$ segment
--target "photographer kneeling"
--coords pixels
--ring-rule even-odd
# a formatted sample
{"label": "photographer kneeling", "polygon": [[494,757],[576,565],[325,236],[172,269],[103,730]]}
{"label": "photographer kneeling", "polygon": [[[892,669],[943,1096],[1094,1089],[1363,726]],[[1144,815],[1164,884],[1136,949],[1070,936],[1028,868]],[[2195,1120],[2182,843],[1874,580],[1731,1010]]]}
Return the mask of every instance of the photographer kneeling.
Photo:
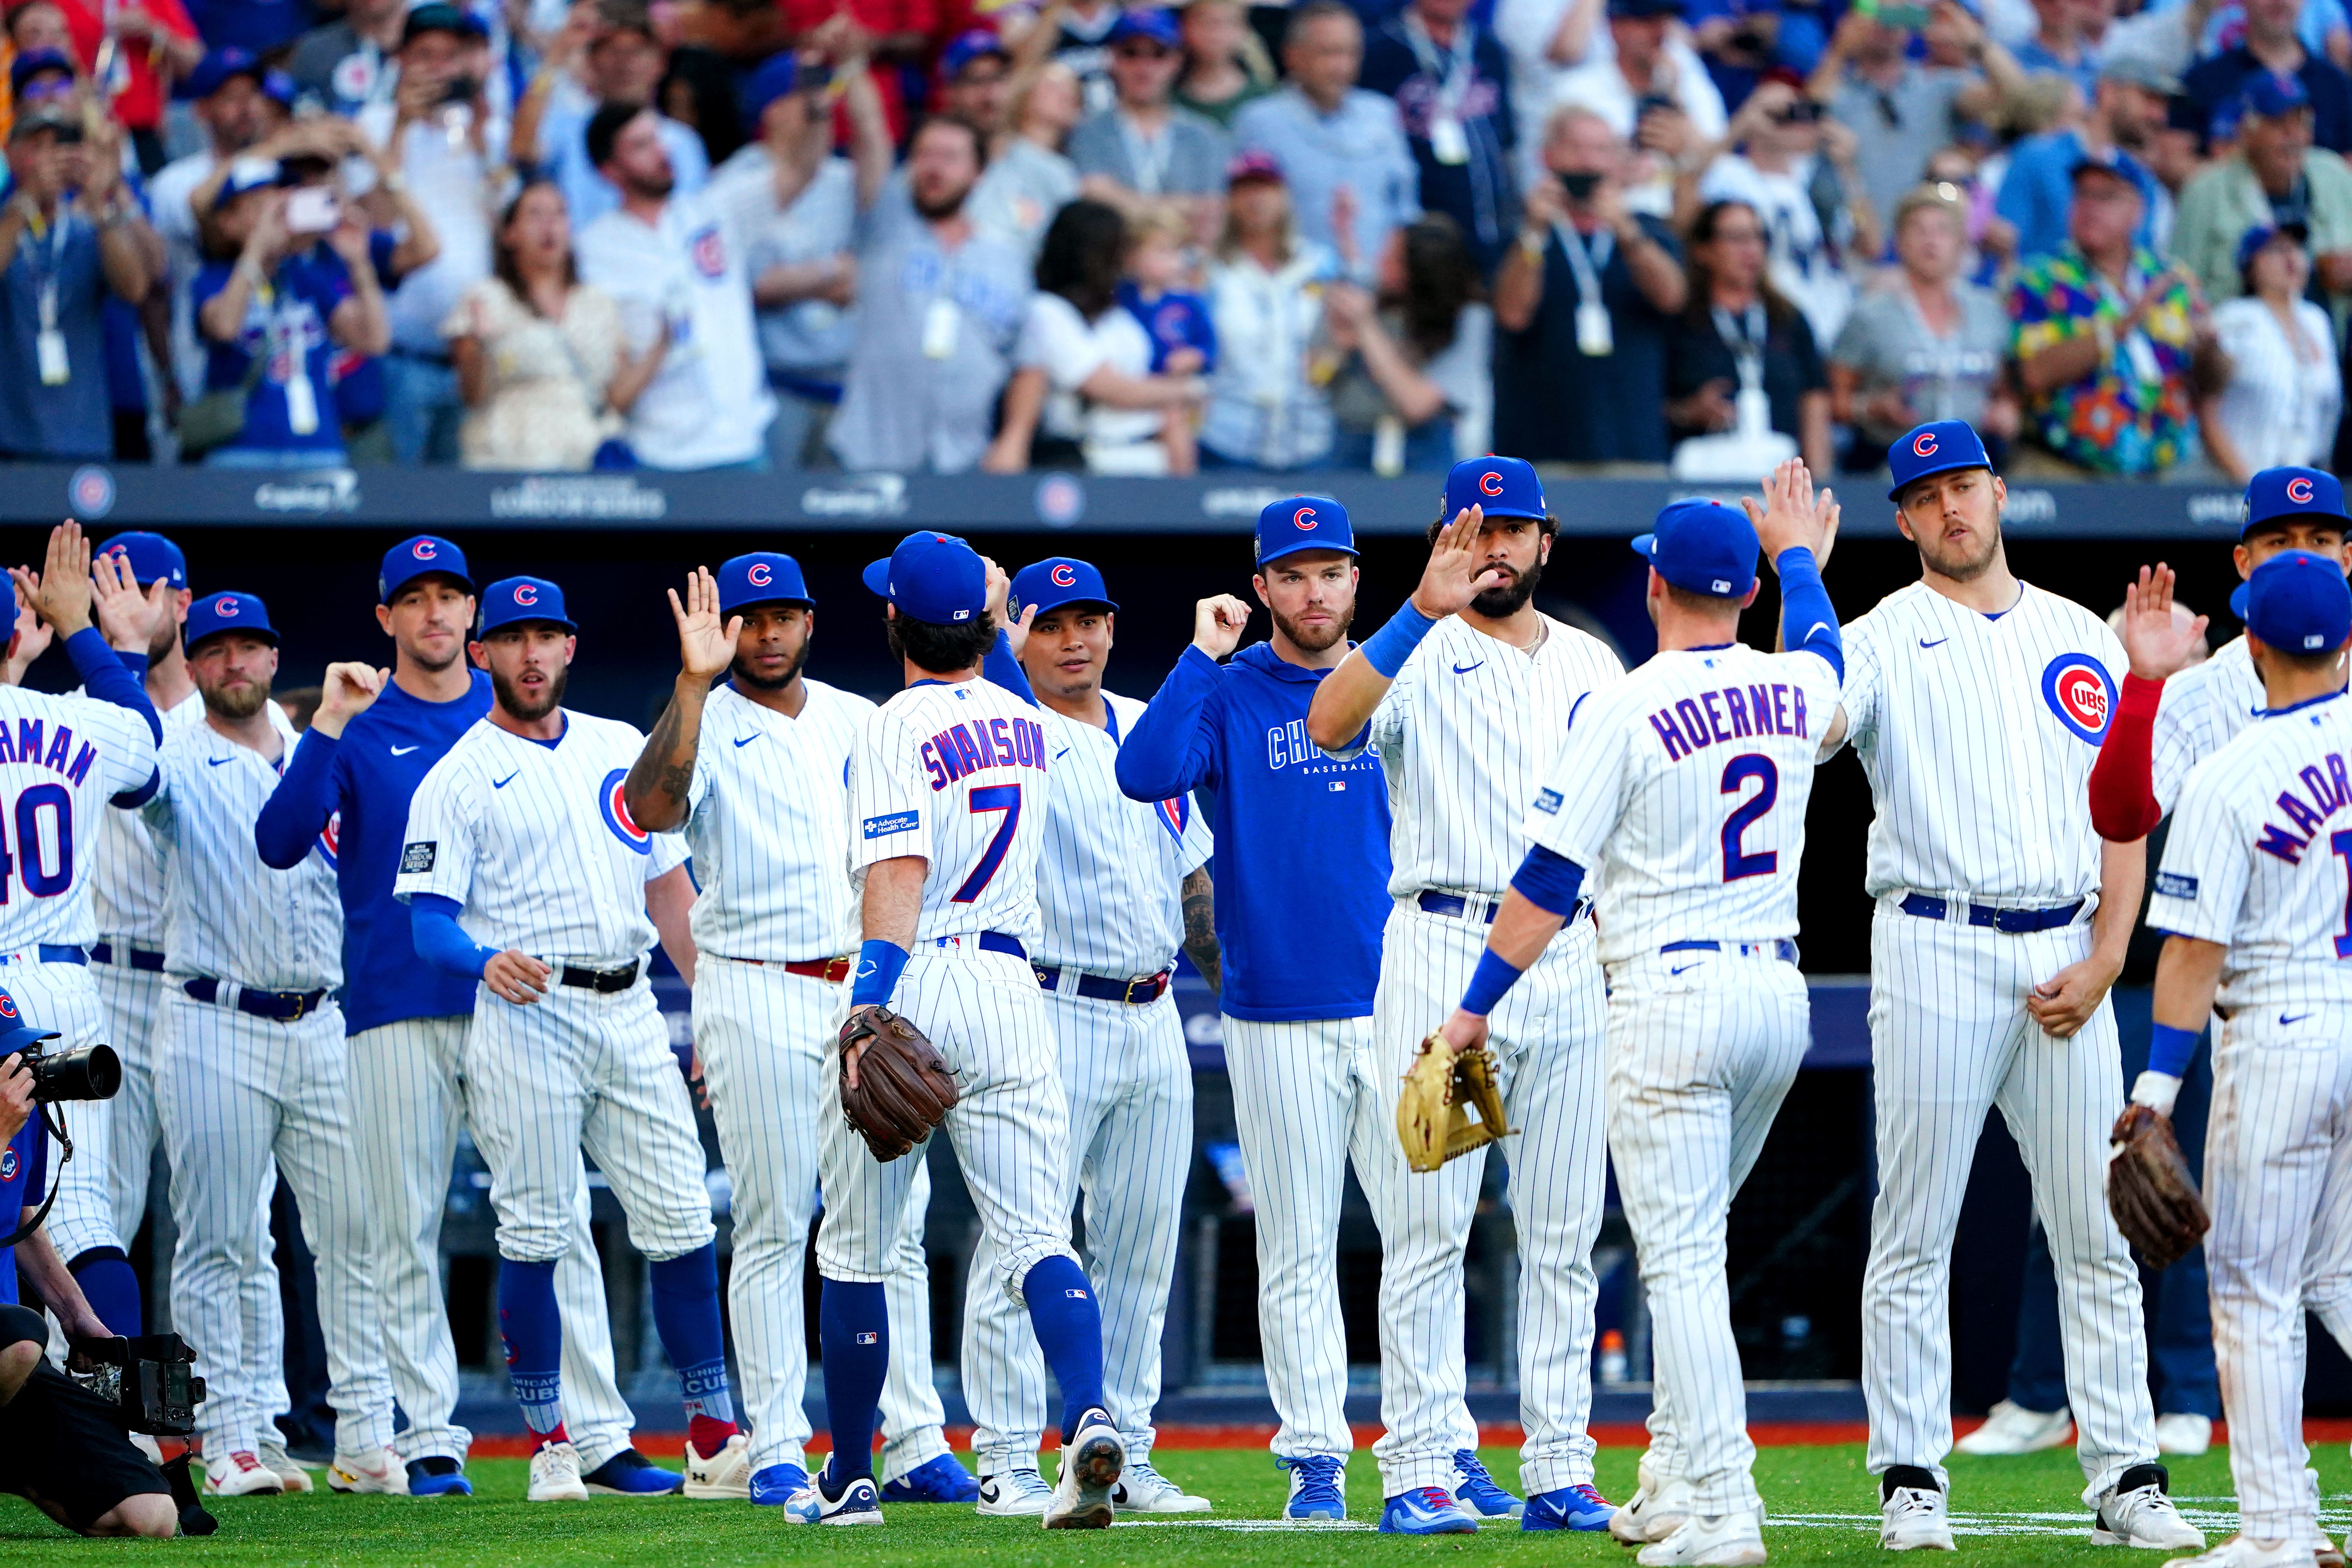
{"label": "photographer kneeling", "polygon": [[[25,1497],[60,1524],[87,1536],[171,1537],[178,1531],[180,1507],[163,1473],[132,1445],[117,1409],[58,1370],[47,1360],[47,1325],[39,1312],[16,1303],[18,1272],[63,1325],[78,1366],[85,1360],[85,1342],[110,1341],[110,1331],[93,1311],[47,1235],[37,1226],[11,1247],[0,1247],[0,1490]],[[28,1026],[5,991],[0,991],[0,1237],[37,1218],[47,1182],[49,1141],[34,1097],[35,1084],[20,1053],[57,1036]]]}

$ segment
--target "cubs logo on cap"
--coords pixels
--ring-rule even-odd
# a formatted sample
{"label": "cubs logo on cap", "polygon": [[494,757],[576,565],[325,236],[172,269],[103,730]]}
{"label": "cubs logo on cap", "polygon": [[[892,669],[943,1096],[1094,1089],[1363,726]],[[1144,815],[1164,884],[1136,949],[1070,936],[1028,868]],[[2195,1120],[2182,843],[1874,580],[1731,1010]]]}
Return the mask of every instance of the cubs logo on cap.
{"label": "cubs logo on cap", "polygon": [[[0,1058],[20,1052],[31,1046],[59,1037],[57,1031],[45,1029],[29,1023],[22,1017],[17,1005],[7,992],[0,989]],[[0,1180],[5,1180],[8,1173],[0,1169]]]}
{"label": "cubs logo on cap", "polygon": [[198,599],[191,606],[184,628],[185,647],[191,653],[209,637],[233,630],[252,636],[274,647],[279,643],[278,635],[272,626],[262,601],[253,595],[229,591]]}
{"label": "cubs logo on cap", "polygon": [[1359,553],[1353,541],[1352,527],[1344,505],[1330,497],[1296,496],[1270,503],[1261,510],[1256,531],[1256,560],[1261,566],[1287,554],[1307,550],[1333,550],[1354,555]]}
{"label": "cubs logo on cap", "polygon": [[1966,421],[1949,420],[1928,423],[1916,427],[1889,447],[1889,466],[1893,479],[1887,497],[1899,502],[1903,490],[1918,479],[1958,469],[1980,468],[1990,470],[1990,460],[1977,432]]}
{"label": "cubs logo on cap", "polygon": [[458,546],[437,536],[416,535],[392,547],[383,558],[378,576],[379,602],[389,605],[408,585],[426,575],[441,575],[451,579],[470,595],[475,590],[466,558]]}
{"label": "cubs logo on cap", "polygon": [[2116,694],[2116,682],[2101,662],[2087,653],[2061,654],[2045,667],[2041,686],[2047,706],[2075,737],[2095,746],[2103,741],[2112,718]]}
{"label": "cubs logo on cap", "polygon": [[652,835],[635,824],[627,810],[625,799],[625,769],[615,769],[606,774],[601,784],[599,803],[606,826],[622,843],[639,855],[649,855]]}
{"label": "cubs logo on cap", "polygon": [[2345,521],[2344,497],[2340,481],[2332,474],[2315,468],[2283,467],[2258,471],[2247,484],[2242,510],[2242,538],[2259,524],[2285,520],[2312,519],[2341,527]]}
{"label": "cubs logo on cap", "polygon": [[1115,612],[1118,606],[1109,599],[1100,573],[1091,563],[1070,557],[1055,557],[1031,563],[1014,575],[1011,596],[1020,614],[1033,606],[1040,616],[1071,604],[1096,605]]}
{"label": "cubs logo on cap", "polygon": [[166,538],[152,532],[135,531],[116,534],[100,546],[98,553],[127,559],[138,584],[143,588],[160,580],[176,590],[187,586],[187,574],[184,557],[179,547]]}
{"label": "cubs logo on cap", "polygon": [[1520,459],[1492,455],[1459,462],[1450,470],[1442,503],[1441,521],[1449,521],[1473,505],[1480,507],[1486,517],[1516,517],[1542,521],[1548,513],[1541,484],[1531,466]]}
{"label": "cubs logo on cap", "polygon": [[529,576],[517,576],[494,582],[482,591],[480,610],[481,623],[478,637],[487,637],[492,631],[520,621],[545,621],[560,626],[568,634],[576,635],[578,627],[568,616],[562,589],[551,581]]}
{"label": "cubs logo on cap", "polygon": [[723,563],[717,574],[721,616],[730,615],[746,605],[767,603],[795,603],[813,607],[814,602],[806,587],[801,569],[793,556],[774,552],[755,552],[733,557]]}

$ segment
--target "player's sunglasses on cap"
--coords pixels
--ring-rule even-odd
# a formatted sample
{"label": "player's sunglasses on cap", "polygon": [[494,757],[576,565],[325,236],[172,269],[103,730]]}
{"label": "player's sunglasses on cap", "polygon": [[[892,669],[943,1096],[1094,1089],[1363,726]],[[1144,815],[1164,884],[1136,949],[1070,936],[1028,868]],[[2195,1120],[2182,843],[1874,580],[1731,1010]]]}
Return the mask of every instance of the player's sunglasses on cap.
{"label": "player's sunglasses on cap", "polygon": [[1652,532],[1636,537],[1631,544],[1671,584],[1705,596],[1742,599],[1755,584],[1759,547],[1755,531],[1743,512],[1712,500],[1695,499],[1673,502],[1659,513]]}
{"label": "player's sunglasses on cap", "polygon": [[562,589],[551,581],[530,576],[516,576],[494,582],[482,591],[480,601],[481,622],[478,640],[508,625],[528,622],[546,622],[562,627],[567,634],[576,635],[578,627],[568,616]]}
{"label": "player's sunglasses on cap", "polygon": [[773,552],[754,552],[725,560],[717,574],[720,615],[725,616],[749,605],[771,603],[785,603],[814,607],[799,565],[790,555]]}
{"label": "player's sunglasses on cap", "polygon": [[1979,468],[1990,470],[1992,465],[1979,437],[1966,421],[1951,420],[1918,425],[1889,447],[1889,466],[1893,479],[1887,497],[1899,504],[1904,490],[1918,479],[1955,470]]}
{"label": "player's sunglasses on cap", "polygon": [[1012,608],[1016,615],[1032,607],[1041,616],[1072,604],[1089,604],[1115,613],[1119,606],[1108,597],[1100,572],[1089,563],[1068,557],[1053,557],[1029,564],[1013,576],[1011,586]]}
{"label": "player's sunglasses on cap", "polygon": [[1358,555],[1347,510],[1338,500],[1328,497],[1298,495],[1271,503],[1262,510],[1255,531],[1256,563],[1262,566],[1286,555],[1307,550],[1332,550]]}
{"label": "player's sunglasses on cap", "polygon": [[437,575],[451,578],[468,595],[476,592],[463,552],[450,541],[429,535],[417,535],[394,546],[383,556],[378,580],[380,602],[388,605],[410,584],[424,576]]}
{"label": "player's sunglasses on cap", "polygon": [[184,628],[185,647],[191,653],[207,637],[227,632],[241,632],[278,647],[279,637],[269,622],[264,603],[256,595],[236,592],[213,593],[196,599],[191,604]]}
{"label": "player's sunglasses on cap", "polygon": [[2315,468],[2282,467],[2260,470],[2247,484],[2242,512],[2241,539],[2261,523],[2314,518],[2340,525],[2347,520],[2342,485],[2334,475]]}
{"label": "player's sunglasses on cap", "polygon": [[1541,485],[1531,465],[1520,459],[1492,455],[1454,464],[1445,484],[1441,521],[1448,523],[1462,511],[1473,506],[1481,507],[1486,517],[1515,517],[1542,521],[1548,513]]}
{"label": "player's sunglasses on cap", "polygon": [[99,555],[121,555],[128,560],[137,583],[143,588],[162,580],[176,590],[188,586],[184,556],[177,544],[153,532],[133,531],[114,535],[98,549]]}
{"label": "player's sunglasses on cap", "polygon": [[2352,638],[2352,584],[2347,584],[2339,562],[2307,552],[2287,550],[2258,566],[2232,602],[2244,601],[2241,613],[2249,632],[2265,645],[2287,653],[2310,654],[2335,650]]}
{"label": "player's sunglasses on cap", "polygon": [[964,541],[953,535],[926,531],[906,535],[889,557],[871,563],[861,574],[866,586],[911,618],[940,626],[968,623],[986,610],[986,570],[978,553]]}

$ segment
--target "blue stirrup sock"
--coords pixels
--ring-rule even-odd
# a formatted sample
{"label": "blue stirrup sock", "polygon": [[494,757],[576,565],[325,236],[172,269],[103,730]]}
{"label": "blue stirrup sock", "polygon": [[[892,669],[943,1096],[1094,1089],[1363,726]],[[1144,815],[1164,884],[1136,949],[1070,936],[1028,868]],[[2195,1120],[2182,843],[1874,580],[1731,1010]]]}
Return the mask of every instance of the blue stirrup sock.
{"label": "blue stirrup sock", "polygon": [[737,1429],[732,1409],[719,1299],[715,1242],[674,1258],[649,1263],[652,1315],[665,1351],[680,1377],[684,1409],[689,1422],[689,1437],[697,1452],[708,1458],[721,1449]]}
{"label": "blue stirrup sock", "polygon": [[828,1471],[835,1498],[845,1482],[872,1476],[873,1443],[879,1401],[888,1371],[889,1338],[886,1289],[880,1282],[851,1282],[824,1278],[821,1281],[820,1344],[826,1394],[827,1422],[835,1444]]}
{"label": "blue stirrup sock", "polygon": [[1021,1288],[1037,1340],[1063,1393],[1062,1441],[1072,1441],[1078,1420],[1087,1409],[1103,1405],[1102,1339],[1099,1309],[1091,1285],[1079,1267],[1070,1257],[1049,1256],[1031,1267]]}
{"label": "blue stirrup sock", "polygon": [[555,1262],[525,1262],[501,1258],[499,1279],[499,1320],[511,1384],[527,1426],[541,1445],[570,1441],[562,1419],[561,1401],[561,1367],[562,1331],[554,1287]]}

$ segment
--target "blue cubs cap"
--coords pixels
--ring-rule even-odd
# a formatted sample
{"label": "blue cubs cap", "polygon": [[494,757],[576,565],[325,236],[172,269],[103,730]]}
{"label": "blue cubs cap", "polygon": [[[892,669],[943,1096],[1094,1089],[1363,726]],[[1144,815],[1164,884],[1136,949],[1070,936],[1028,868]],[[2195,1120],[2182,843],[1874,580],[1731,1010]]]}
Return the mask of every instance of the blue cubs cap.
{"label": "blue cubs cap", "polygon": [[1492,455],[1454,464],[1445,484],[1441,521],[1450,523],[1458,513],[1473,506],[1480,506],[1486,517],[1517,517],[1540,521],[1548,515],[1542,488],[1532,466],[1521,459]]}
{"label": "blue cubs cap", "polygon": [[2301,224],[2291,223],[2284,225],[2262,225],[2250,229],[2241,237],[2236,249],[2235,265],[2242,275],[2258,254],[2274,239],[2284,234],[2301,245],[2308,241],[2308,229]]}
{"label": "blue cubs cap", "polygon": [[58,1031],[39,1028],[26,1018],[12,995],[5,990],[0,990],[0,1058],[19,1053],[33,1046],[59,1037]]}
{"label": "blue cubs cap", "polygon": [[383,555],[378,576],[379,600],[389,605],[402,590],[420,577],[437,574],[456,579],[469,595],[475,590],[462,550],[449,541],[430,535],[417,535],[393,547]]}
{"label": "blue cubs cap", "polygon": [[244,632],[277,647],[280,637],[269,622],[264,603],[256,595],[236,592],[211,594],[192,602],[184,626],[185,647],[192,652],[205,637],[230,631]]}
{"label": "blue cubs cap", "polygon": [[1948,420],[1923,424],[1907,432],[1889,447],[1889,466],[1894,479],[1887,498],[1899,502],[1903,490],[1919,479],[1958,469],[1974,468],[1991,468],[1991,462],[1978,434],[1966,421]]}
{"label": "blue cubs cap", "polygon": [[1115,612],[1118,605],[1109,598],[1099,571],[1091,563],[1070,557],[1051,557],[1033,563],[1021,570],[1012,580],[1011,599],[1016,614],[1034,606],[1037,614],[1045,615],[1069,604],[1097,604]]}
{"label": "blue cubs cap", "polygon": [[2314,518],[2341,525],[2347,521],[2343,488],[2336,476],[2315,468],[2283,467],[2260,470],[2249,482],[2242,500],[2241,539],[2255,526],[2268,521]]}
{"label": "blue cubs cap", "polygon": [[543,578],[520,575],[494,582],[482,591],[480,601],[481,624],[477,637],[486,637],[493,631],[519,622],[541,621],[556,624],[575,636],[578,628],[568,616],[561,587]]}
{"label": "blue cubs cap", "polygon": [[215,197],[213,210],[216,213],[235,199],[254,190],[275,186],[280,183],[281,168],[277,160],[252,156],[242,156],[234,160]]}
{"label": "blue cubs cap", "polygon": [[966,542],[953,535],[926,531],[908,534],[887,558],[872,563],[862,574],[866,585],[909,617],[932,624],[950,625],[968,623],[984,612],[987,603],[986,571],[980,556]]}
{"label": "blue cubs cap", "polygon": [[940,80],[950,82],[957,80],[967,67],[976,59],[994,56],[1010,61],[1010,49],[997,33],[985,28],[973,28],[957,36],[942,52],[938,65]]}
{"label": "blue cubs cap", "polygon": [[187,587],[187,574],[184,557],[179,546],[158,533],[133,531],[116,534],[99,548],[97,554],[126,557],[138,584],[143,588],[162,580],[175,590]]}
{"label": "blue cubs cap", "polygon": [[230,46],[207,51],[194,68],[174,85],[173,97],[194,100],[208,98],[237,76],[250,77],[257,86],[263,85],[267,72],[258,58],[246,48]]}
{"label": "blue cubs cap", "polygon": [[717,573],[720,613],[723,616],[749,605],[784,602],[814,606],[800,567],[792,556],[775,552],[754,552],[726,560]]}
{"label": "blue cubs cap", "polygon": [[1181,36],[1174,16],[1169,10],[1153,7],[1125,11],[1114,25],[1108,37],[1108,45],[1115,49],[1119,44],[1133,38],[1148,38],[1170,49],[1181,49]]}
{"label": "blue cubs cap", "polygon": [[740,106],[744,122],[754,133],[767,107],[797,90],[799,73],[796,58],[788,48],[771,57],[758,67],[745,82],[740,95]]}
{"label": "blue cubs cap", "polygon": [[2312,106],[2309,93],[2299,77],[2264,70],[2255,73],[2247,79],[2240,96],[2242,112],[2273,117]]}
{"label": "blue cubs cap", "polygon": [[1352,529],[1345,507],[1331,498],[1300,494],[1268,505],[1260,512],[1255,537],[1255,560],[1260,566],[1290,553],[1317,549],[1339,551],[1352,555],[1360,553],[1353,542]]}
{"label": "blue cubs cap", "polygon": [[1633,539],[1632,545],[1668,583],[1690,592],[1727,599],[1741,599],[1755,584],[1759,547],[1755,529],[1742,511],[1709,500],[1693,499],[1671,503],[1658,514],[1653,531]]}
{"label": "blue cubs cap", "polygon": [[9,75],[12,95],[22,97],[28,80],[45,72],[62,71],[70,79],[77,74],[74,61],[62,52],[53,49],[36,49],[18,55],[11,64]]}
{"label": "blue cubs cap", "polygon": [[2287,551],[2271,558],[2255,570],[2242,591],[2245,607],[2241,612],[2248,631],[2267,646],[2290,654],[2321,653],[2342,647],[2352,635],[2352,592],[2339,563],[2306,551]]}
{"label": "blue cubs cap", "polygon": [[402,47],[423,34],[436,31],[452,34],[461,38],[486,38],[488,29],[462,5],[447,3],[444,0],[427,0],[408,9],[404,25],[401,42]]}

